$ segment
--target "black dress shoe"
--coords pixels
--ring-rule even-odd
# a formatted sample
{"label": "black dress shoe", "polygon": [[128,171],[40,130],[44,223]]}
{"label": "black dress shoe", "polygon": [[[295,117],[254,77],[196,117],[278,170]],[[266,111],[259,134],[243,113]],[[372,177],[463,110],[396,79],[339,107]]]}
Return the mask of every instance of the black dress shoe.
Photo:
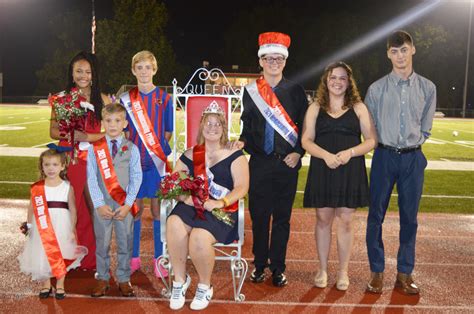
{"label": "black dress shoe", "polygon": [[257,283],[261,283],[261,282],[265,281],[265,276],[264,269],[256,268],[251,272],[250,278],[251,282]]}
{"label": "black dress shoe", "polygon": [[50,287],[48,291],[48,288],[44,288],[40,290],[39,297],[41,299],[45,299],[49,297],[49,296],[52,292],[52,287]]}
{"label": "black dress shoe", "polygon": [[[57,288],[55,293],[55,297],[57,300],[61,300],[65,298],[66,294],[65,295],[65,290],[62,288]],[[58,291],[62,291],[63,292],[58,292]]]}
{"label": "black dress shoe", "polygon": [[282,287],[288,284],[288,282],[284,273],[274,272],[272,276],[272,282],[274,286],[278,287]]}

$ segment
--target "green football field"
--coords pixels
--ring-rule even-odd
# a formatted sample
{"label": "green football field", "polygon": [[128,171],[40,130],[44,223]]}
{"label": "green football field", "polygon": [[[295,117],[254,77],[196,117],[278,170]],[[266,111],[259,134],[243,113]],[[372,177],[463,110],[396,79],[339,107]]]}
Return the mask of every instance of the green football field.
{"label": "green football field", "polygon": [[[474,172],[472,167],[470,171],[426,170],[424,193],[421,206],[421,211],[438,212],[474,213]],[[30,106],[0,106],[0,150],[4,147],[44,148],[47,143],[51,142],[49,135],[49,125],[50,107],[32,105]],[[431,138],[422,148],[429,161],[465,161],[474,162],[474,120],[451,119],[445,118],[443,119],[435,119]],[[32,157],[22,157],[0,156],[0,198],[28,198],[28,183],[35,181],[37,177],[37,159]],[[301,208],[304,188],[306,181],[307,167],[303,167],[300,173],[297,196],[294,207]],[[182,117],[178,113],[177,120],[177,134],[182,134],[184,130]],[[395,191],[389,208],[396,209],[396,191]],[[234,124],[231,133],[238,133],[238,126]],[[368,159],[372,156],[368,154]]]}
{"label": "green football field", "polygon": [[[50,109],[46,106],[33,106],[0,106],[0,146],[21,147],[42,147],[51,141],[49,134],[49,125]],[[424,152],[429,160],[472,161],[474,161],[474,120],[450,119],[435,119],[431,138],[423,147]],[[183,131],[183,121],[178,112],[177,123],[177,129]],[[237,132],[238,127],[234,125],[232,130]],[[457,136],[452,135],[455,130],[457,132]]]}

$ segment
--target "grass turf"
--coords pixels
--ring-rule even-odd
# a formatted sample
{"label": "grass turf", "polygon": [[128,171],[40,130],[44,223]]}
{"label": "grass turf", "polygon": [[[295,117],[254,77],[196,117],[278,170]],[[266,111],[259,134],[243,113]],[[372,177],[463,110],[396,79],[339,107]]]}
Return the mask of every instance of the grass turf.
{"label": "grass turf", "polygon": [[[43,146],[51,141],[49,134],[49,126],[50,108],[46,106],[0,106],[0,145],[14,147],[22,147]],[[431,160],[474,161],[474,120],[446,119],[435,119],[431,139],[423,147],[426,157]],[[427,170],[425,176],[424,195],[472,196],[474,191],[472,184],[474,177],[474,172]],[[37,159],[28,157],[0,157],[1,170],[0,181],[34,182],[38,179]],[[467,198],[443,198],[423,197],[420,210],[430,212],[474,213],[474,200]],[[6,198],[25,199],[29,198],[29,186],[25,184],[0,183],[0,198]],[[184,132],[183,112],[177,112],[176,132],[182,140]],[[298,187],[298,191],[304,191],[307,174],[307,167],[303,167],[300,172]],[[303,193],[297,193],[294,208],[302,208]],[[396,195],[391,200],[389,210],[396,210]],[[231,133],[238,133],[238,125],[234,123]],[[452,131],[457,131],[458,135],[454,136]],[[234,121],[238,121],[238,117],[233,117]]]}
{"label": "grass turf", "polygon": [[[474,214],[474,199],[470,198],[462,198],[462,196],[472,196],[473,192],[474,172],[466,171],[453,171],[427,170],[425,173],[424,195],[453,196],[461,196],[460,198],[437,197],[423,197],[421,202],[420,211],[425,212],[459,213]],[[0,181],[35,182],[38,178],[37,159],[28,157],[0,157],[0,162],[4,170],[1,172]],[[0,198],[29,199],[29,185],[23,184],[0,183]],[[298,192],[293,207],[298,208],[303,208],[303,193],[306,182],[308,167],[304,166],[300,171],[298,183]],[[396,196],[392,196],[390,204],[389,210],[397,210]],[[393,193],[397,193],[395,188]]]}
{"label": "grass turf", "polygon": [[[49,135],[49,128],[50,108],[46,106],[0,106],[0,145],[16,147],[22,147],[43,146],[47,143],[51,142]],[[430,160],[474,161],[474,120],[466,119],[435,119],[431,137],[429,141],[422,146],[426,156]],[[176,133],[178,136],[178,141],[183,141],[184,135],[184,117],[182,111],[178,111],[176,121]],[[233,114],[233,123],[231,131],[232,136],[239,133],[238,120],[238,114]],[[457,131],[458,135],[453,137],[453,131]],[[12,130],[10,127],[21,128]]]}

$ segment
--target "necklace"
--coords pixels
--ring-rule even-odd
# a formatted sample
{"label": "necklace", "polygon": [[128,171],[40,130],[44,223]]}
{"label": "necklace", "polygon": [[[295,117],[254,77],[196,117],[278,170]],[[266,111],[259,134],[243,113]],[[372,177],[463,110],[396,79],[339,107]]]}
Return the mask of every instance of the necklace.
{"label": "necklace", "polygon": [[337,110],[331,110],[331,109],[327,111],[327,114],[334,118],[337,118],[343,115],[347,110],[340,108]]}
{"label": "necklace", "polygon": [[90,93],[91,95],[90,91],[89,93],[84,92],[82,89],[79,89],[79,94],[88,99],[90,99]]}

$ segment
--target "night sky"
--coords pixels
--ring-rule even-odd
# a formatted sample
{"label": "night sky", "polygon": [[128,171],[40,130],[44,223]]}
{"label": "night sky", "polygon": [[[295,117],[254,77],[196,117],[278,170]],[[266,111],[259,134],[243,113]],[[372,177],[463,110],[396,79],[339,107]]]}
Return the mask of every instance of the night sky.
{"label": "night sky", "polygon": [[[3,72],[3,95],[33,95],[37,82],[35,72],[44,64],[47,53],[45,45],[52,37],[48,32],[48,22],[54,17],[64,12],[80,10],[84,15],[91,16],[92,5],[90,0],[0,0],[0,72]],[[211,36],[205,31],[213,24],[221,25],[220,29],[224,29],[231,20],[233,13],[228,11],[221,1],[198,0],[200,1],[169,0],[163,1],[167,7],[169,15],[169,20],[167,30],[168,38],[172,43],[179,62],[198,66],[201,61],[205,59],[223,63],[226,60],[216,60],[215,55],[216,47],[219,47],[223,35],[215,33]],[[113,18],[113,0],[95,0],[96,19]],[[236,10],[247,8],[254,0],[241,0]],[[91,36],[89,32],[86,36]]]}
{"label": "night sky", "polygon": [[[53,37],[48,31],[48,22],[55,16],[67,11],[79,10],[87,16],[91,16],[91,0],[0,0],[0,72],[3,72],[3,96],[33,95],[37,82],[35,71],[40,69],[46,60],[47,52],[47,42]],[[179,0],[163,0],[169,12],[169,20],[166,32],[176,54],[178,62],[193,67],[198,67],[203,60],[208,60],[215,65],[227,65],[236,64],[236,60],[227,60],[217,53],[222,44],[224,36],[219,30],[224,32],[239,12],[249,10],[255,3],[267,5],[269,9],[269,15],[272,15],[272,3],[279,1],[260,0],[240,0],[236,2],[230,2],[226,1],[226,5],[233,5],[233,9],[228,9],[222,1],[200,0],[191,1]],[[111,18],[113,14],[113,0],[95,0],[96,19]],[[382,2],[358,0],[361,9],[354,13],[364,19],[364,5],[378,3],[383,7]],[[322,12],[325,6],[342,6],[349,1],[319,1]],[[299,5],[301,1],[293,0],[290,4]],[[316,19],[319,12],[307,12],[315,15]],[[413,5],[422,2],[413,0]],[[212,34],[207,31],[213,29]],[[89,32],[83,36],[90,36]]]}

